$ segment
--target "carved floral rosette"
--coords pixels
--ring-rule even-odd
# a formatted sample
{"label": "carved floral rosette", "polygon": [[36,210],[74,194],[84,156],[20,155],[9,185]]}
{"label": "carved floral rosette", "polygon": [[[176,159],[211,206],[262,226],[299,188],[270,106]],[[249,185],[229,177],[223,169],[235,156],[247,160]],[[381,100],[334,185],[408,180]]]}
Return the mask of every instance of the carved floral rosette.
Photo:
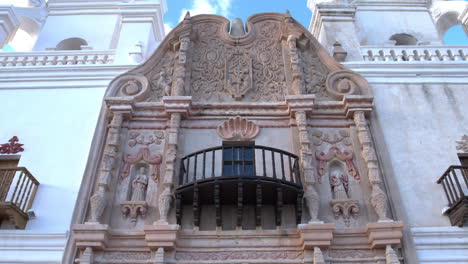
{"label": "carved floral rosette", "polygon": [[126,219],[126,217],[130,217],[131,223],[132,221],[133,227],[135,225],[137,220],[137,216],[140,215],[143,219],[146,215],[146,211],[147,213],[148,206],[147,202],[143,201],[122,201],[121,204],[121,210],[122,214]]}
{"label": "carved floral rosette", "polygon": [[318,174],[318,182],[321,183],[321,178],[325,173],[325,169],[329,161],[336,157],[339,160],[345,162],[348,169],[348,173],[357,180],[360,180],[360,175],[353,162],[353,152],[350,150],[345,150],[342,152],[336,147],[331,147],[327,153],[321,152],[316,152],[316,158],[318,162],[317,172]]}
{"label": "carved floral rosette", "polygon": [[334,215],[335,219],[338,219],[341,215],[346,225],[349,226],[350,222],[350,217],[357,218],[357,217],[359,213],[359,204],[357,200],[345,199],[334,199],[330,201],[330,206],[332,207],[332,211]]}
{"label": "carved floral rosette", "polygon": [[257,136],[260,130],[260,128],[253,122],[239,116],[237,116],[226,121],[222,124],[217,127],[217,131],[220,137],[226,140],[237,140],[242,141],[251,140]]}
{"label": "carved floral rosette", "polygon": [[147,145],[143,145],[139,150],[137,154],[133,155],[128,154],[124,155],[123,159],[124,163],[120,176],[120,180],[122,180],[129,175],[130,169],[131,171],[131,166],[143,160],[148,164],[152,165],[151,174],[152,177],[155,182],[159,183],[160,177],[160,166],[163,158],[161,154],[156,154],[152,155]]}

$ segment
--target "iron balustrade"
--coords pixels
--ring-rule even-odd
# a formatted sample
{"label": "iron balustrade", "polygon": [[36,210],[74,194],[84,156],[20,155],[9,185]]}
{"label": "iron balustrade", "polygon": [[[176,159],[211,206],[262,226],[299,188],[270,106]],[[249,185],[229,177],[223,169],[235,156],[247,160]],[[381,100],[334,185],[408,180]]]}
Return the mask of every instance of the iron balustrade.
{"label": "iron balustrade", "polygon": [[0,169],[0,218],[7,218],[12,221],[16,228],[20,229],[24,229],[26,223],[29,218],[27,212],[31,207],[34,200],[37,189],[40,184],[25,167],[15,167],[13,168],[4,168]]}
{"label": "iron balustrade", "polygon": [[248,180],[261,180],[281,182],[284,184],[302,188],[301,179],[299,169],[299,160],[297,156],[291,153],[282,150],[264,146],[254,145],[227,145],[205,149],[192,153],[182,158],[180,166],[179,183],[179,189],[194,183],[201,184],[215,180],[243,179]]}
{"label": "iron balustrade", "polygon": [[242,227],[244,222],[244,209],[249,206],[254,208],[254,218],[255,226],[262,226],[262,211],[265,205],[274,205],[274,221],[276,226],[282,226],[282,210],[288,206],[294,206],[297,225],[301,221],[302,211],[303,191],[299,167],[299,160],[297,156],[288,152],[270,147],[254,145],[225,145],[197,151],[182,158],[180,165],[179,184],[175,192],[176,200],[176,212],[177,222],[181,225],[183,206],[191,206],[194,226],[200,226],[202,205],[213,206],[217,227],[222,227],[222,207],[227,206],[236,208],[236,227]]}
{"label": "iron balustrade", "polygon": [[445,212],[449,217],[452,225],[464,226],[464,222],[468,220],[468,166],[450,166],[438,180],[437,183],[442,185],[448,201],[449,209]]}

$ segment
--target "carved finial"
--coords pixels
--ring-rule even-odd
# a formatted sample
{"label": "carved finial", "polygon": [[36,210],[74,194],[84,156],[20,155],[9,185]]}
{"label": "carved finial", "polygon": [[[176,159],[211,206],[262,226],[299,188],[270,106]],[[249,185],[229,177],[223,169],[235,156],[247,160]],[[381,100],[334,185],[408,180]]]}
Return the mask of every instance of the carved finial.
{"label": "carved finial", "polygon": [[284,18],[285,23],[292,23],[293,21],[293,19],[289,10],[287,9],[285,13],[285,20]]}
{"label": "carved finial", "polygon": [[240,18],[237,18],[233,19],[231,28],[230,33],[233,37],[239,37],[245,34],[245,32],[243,22]]}
{"label": "carved finial", "polygon": [[184,25],[189,25],[191,22],[191,18],[190,13],[191,12],[187,11],[184,17],[183,22]]}
{"label": "carved finial", "polygon": [[333,51],[333,57],[336,61],[340,62],[344,62],[347,56],[347,52],[342,48],[342,46],[340,42],[336,41],[333,45],[334,46]]}

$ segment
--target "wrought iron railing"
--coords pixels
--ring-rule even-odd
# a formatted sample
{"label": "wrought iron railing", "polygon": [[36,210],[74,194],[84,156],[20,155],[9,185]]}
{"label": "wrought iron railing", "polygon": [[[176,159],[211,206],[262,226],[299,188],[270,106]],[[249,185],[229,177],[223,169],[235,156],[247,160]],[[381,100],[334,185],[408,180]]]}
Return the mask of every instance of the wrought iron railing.
{"label": "wrought iron railing", "polygon": [[40,184],[25,167],[16,167],[14,168],[8,168],[0,169],[0,217],[4,218],[8,217],[10,221],[12,221],[16,228],[23,229],[28,219],[27,211],[30,209],[34,200],[37,189]]}
{"label": "wrought iron railing", "polygon": [[299,187],[302,186],[299,168],[299,160],[297,156],[291,153],[282,150],[264,146],[254,145],[225,145],[206,149],[189,154],[181,160],[179,179],[179,186],[186,186],[195,182],[201,184],[215,180],[227,180],[235,178],[239,178],[247,180],[252,180],[259,179],[269,181],[279,181],[285,184],[291,185]]}
{"label": "wrought iron railing", "polygon": [[468,166],[450,166],[438,180],[437,183],[442,185],[446,195],[448,202],[449,208],[446,212],[450,219],[453,226],[454,225],[462,226],[468,219]]}
{"label": "wrought iron railing", "polygon": [[245,218],[244,209],[248,206],[254,206],[254,219],[256,227],[262,226],[262,215],[263,205],[274,205],[275,225],[281,227],[283,206],[294,206],[296,222],[300,224],[302,213],[302,202],[303,192],[299,167],[299,160],[297,156],[285,151],[269,147],[254,145],[225,145],[195,152],[183,158],[180,165],[179,185],[176,191],[176,212],[177,222],[181,224],[183,208],[184,204],[192,207],[193,226],[199,227],[201,222],[201,209],[203,205],[213,206],[215,211],[216,227],[222,227],[222,206],[236,206],[236,227],[242,227]]}

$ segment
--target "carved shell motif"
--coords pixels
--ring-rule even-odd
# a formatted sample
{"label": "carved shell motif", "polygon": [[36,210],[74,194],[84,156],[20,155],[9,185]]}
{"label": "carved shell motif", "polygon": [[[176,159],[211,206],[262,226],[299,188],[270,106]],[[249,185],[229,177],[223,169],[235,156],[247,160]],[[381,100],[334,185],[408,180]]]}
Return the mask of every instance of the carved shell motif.
{"label": "carved shell motif", "polygon": [[260,128],[253,122],[239,116],[237,116],[226,121],[222,124],[217,127],[217,131],[220,137],[226,140],[236,140],[241,141],[246,140],[250,140],[254,138],[258,135]]}

